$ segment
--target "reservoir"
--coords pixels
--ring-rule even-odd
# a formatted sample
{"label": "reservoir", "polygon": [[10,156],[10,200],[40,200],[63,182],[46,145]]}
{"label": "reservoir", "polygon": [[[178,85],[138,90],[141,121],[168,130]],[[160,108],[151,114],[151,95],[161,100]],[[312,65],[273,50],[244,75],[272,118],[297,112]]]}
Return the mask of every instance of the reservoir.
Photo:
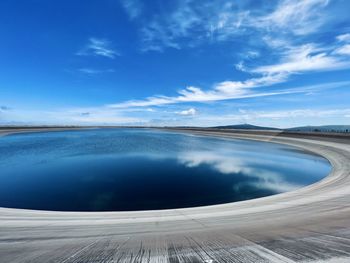
{"label": "reservoir", "polygon": [[170,209],[221,204],[259,198],[294,190],[319,181],[330,173],[331,166],[327,160],[314,154],[292,147],[280,144],[247,140],[217,138],[164,131],[152,129],[124,129],[92,129],[49,132],[20,133],[0,137],[0,207],[60,211],[125,211]]}

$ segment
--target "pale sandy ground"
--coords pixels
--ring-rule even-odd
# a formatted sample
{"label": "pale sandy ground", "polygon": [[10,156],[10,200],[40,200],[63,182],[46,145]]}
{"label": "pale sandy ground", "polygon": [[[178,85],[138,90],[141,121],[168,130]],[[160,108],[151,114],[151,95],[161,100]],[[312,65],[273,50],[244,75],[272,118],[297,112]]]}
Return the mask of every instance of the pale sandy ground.
{"label": "pale sandy ground", "polygon": [[155,211],[86,213],[76,212],[52,212],[23,210],[0,208],[0,263],[33,262],[37,263],[60,262],[102,263],[121,262],[336,262],[350,262],[350,141],[346,139],[337,140],[324,138],[314,139],[279,137],[269,135],[239,134],[191,131],[203,135],[232,137],[284,143],[312,151],[325,157],[332,163],[333,169],[329,176],[317,183],[295,191],[259,199],[221,205],[193,208]]}

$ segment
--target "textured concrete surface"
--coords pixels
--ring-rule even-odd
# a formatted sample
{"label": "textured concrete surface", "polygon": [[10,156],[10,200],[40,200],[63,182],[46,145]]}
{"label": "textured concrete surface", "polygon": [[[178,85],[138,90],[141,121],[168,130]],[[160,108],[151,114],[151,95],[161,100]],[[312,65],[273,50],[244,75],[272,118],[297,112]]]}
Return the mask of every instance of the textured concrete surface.
{"label": "textured concrete surface", "polygon": [[293,138],[250,134],[190,131],[201,135],[220,136],[261,140],[288,144],[312,151],[325,157],[332,163],[333,169],[329,176],[317,183],[295,191],[259,199],[221,205],[183,209],[131,212],[103,212],[99,213],[89,212],[54,212],[23,210],[0,208],[0,263],[33,262],[37,263],[59,262],[63,263],[142,262],[350,262],[350,142],[347,138],[342,140],[322,138],[317,139]]}

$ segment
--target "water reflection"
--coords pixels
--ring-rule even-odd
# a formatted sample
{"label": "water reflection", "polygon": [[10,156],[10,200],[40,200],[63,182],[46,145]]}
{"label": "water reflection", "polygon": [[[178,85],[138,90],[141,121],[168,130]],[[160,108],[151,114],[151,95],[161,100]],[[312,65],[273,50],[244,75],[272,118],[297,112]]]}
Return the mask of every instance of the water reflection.
{"label": "water reflection", "polygon": [[237,190],[243,186],[248,184],[260,189],[265,188],[280,193],[297,189],[303,186],[302,184],[288,182],[286,178],[281,173],[262,168],[253,168],[258,166],[257,162],[253,163],[251,159],[250,162],[245,162],[244,159],[240,159],[232,156],[227,156],[227,153],[222,153],[218,152],[215,154],[208,152],[188,152],[190,153],[185,153],[179,156],[179,162],[184,165],[191,168],[200,166],[201,165],[206,165],[222,174],[229,174],[233,176],[237,174],[241,174],[258,179],[258,181],[238,183],[232,187]]}
{"label": "water reflection", "polygon": [[7,136],[0,139],[0,206],[19,208],[72,211],[119,211],[176,208],[218,204],[267,196],[296,189],[319,180],[330,171],[330,166],[325,160],[317,156],[308,154],[302,151],[276,144],[239,140],[229,140],[147,130],[119,129],[103,129],[97,130],[23,134]]}

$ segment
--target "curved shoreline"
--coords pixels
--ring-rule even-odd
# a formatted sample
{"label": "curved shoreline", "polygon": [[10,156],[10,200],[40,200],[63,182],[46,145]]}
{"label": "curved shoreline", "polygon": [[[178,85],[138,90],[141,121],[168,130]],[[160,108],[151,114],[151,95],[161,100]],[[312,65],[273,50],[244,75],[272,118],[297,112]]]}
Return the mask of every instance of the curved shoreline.
{"label": "curved shoreline", "polygon": [[[319,182],[293,191],[266,197],[233,203],[192,208],[149,211],[121,212],[62,212],[23,210],[0,208],[0,257],[9,255],[1,249],[4,245],[4,235],[6,240],[13,239],[29,240],[38,238],[49,239],[52,244],[59,244],[62,238],[73,245],[65,251],[69,254],[73,254],[74,249],[92,241],[99,243],[101,238],[111,240],[117,243],[124,242],[123,257],[127,258],[140,248],[140,243],[134,240],[143,240],[143,247],[150,247],[151,259],[163,258],[169,261],[169,244],[177,244],[176,258],[192,256],[203,260],[203,255],[217,262],[221,262],[217,251],[231,259],[225,262],[236,262],[230,249],[235,248],[237,253],[245,253],[248,259],[253,256],[246,251],[247,246],[254,250],[258,256],[272,262],[293,262],[303,260],[320,260],[350,257],[350,192],[350,143],[337,142],[320,138],[319,140],[266,135],[204,131],[188,131],[180,129],[171,129],[177,132],[189,132],[193,134],[231,138],[249,139],[272,142],[290,145],[311,151],[328,159],[333,167],[331,173]],[[298,248],[292,255],[286,250],[284,245],[293,243],[297,247],[299,241],[311,238],[318,240],[313,247]],[[47,252],[47,245],[35,240],[32,245],[37,254]],[[322,252],[315,252],[315,246],[319,249],[319,239],[332,239],[333,246],[322,247]],[[191,252],[192,247],[203,250],[202,254]],[[22,255],[27,259],[31,257],[32,253]],[[19,252],[19,248],[10,242],[13,248]],[[220,246],[211,244],[221,240]],[[98,251],[106,251],[101,246]],[[19,258],[17,262],[26,261]],[[70,262],[69,256],[65,262]],[[163,240],[158,244],[158,239]],[[39,260],[35,262],[47,262]]]}
{"label": "curved shoreline", "polygon": [[[70,211],[50,210],[30,208],[23,208],[1,207],[0,205],[0,213],[2,209],[13,210],[17,212],[24,211],[34,213],[40,213],[42,212],[46,214],[49,213],[68,213],[72,214],[81,213],[86,213],[86,215],[94,213],[123,213],[121,212],[128,213],[139,212],[144,213],[148,210],[124,211],[78,211]],[[243,142],[243,144],[245,140],[251,141],[255,140],[264,143],[272,143],[278,145],[282,148],[284,144],[276,142],[268,142],[257,139],[240,138],[236,137],[229,136],[224,137],[220,135],[208,134],[195,134],[191,131],[191,135],[198,137],[209,137],[223,139],[223,142],[232,140],[233,139],[237,139]],[[203,205],[197,206],[187,207],[156,209],[157,210],[148,209],[149,211],[156,212],[165,212],[175,210],[184,210],[188,212],[192,212],[187,210],[194,208],[208,208],[219,205],[225,205],[245,201],[252,200],[247,198],[247,200],[228,202],[219,203],[210,205]],[[295,147],[289,144],[288,150],[299,151],[306,154],[316,156],[321,158],[329,164],[332,169],[330,161],[316,152],[304,149],[305,148]],[[326,172],[320,179],[320,180],[304,186],[288,191],[287,192],[295,191],[295,190],[309,186],[322,180],[330,174]],[[48,132],[52,132],[52,130],[38,130],[33,131],[22,131],[11,134],[40,132],[44,133]],[[169,131],[172,133],[176,133],[182,135],[187,135],[183,132]],[[281,192],[283,193],[273,194],[274,195],[279,195],[286,192]],[[257,199],[260,197],[252,198],[253,199]],[[167,131],[160,131],[163,132],[169,132]],[[53,130],[56,131],[61,131],[59,130]],[[9,134],[4,134],[5,136]]]}

